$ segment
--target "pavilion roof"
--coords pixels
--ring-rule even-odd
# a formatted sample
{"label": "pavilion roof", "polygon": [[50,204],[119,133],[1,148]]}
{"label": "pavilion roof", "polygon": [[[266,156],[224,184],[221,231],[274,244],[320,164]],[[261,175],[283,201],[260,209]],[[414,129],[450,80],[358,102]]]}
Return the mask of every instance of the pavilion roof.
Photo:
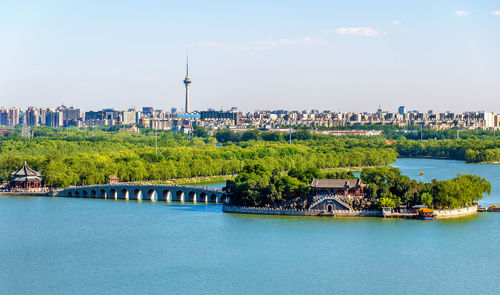
{"label": "pavilion roof", "polygon": [[19,176],[21,177],[16,177],[11,180],[11,182],[40,182],[42,181],[41,177],[37,176]]}
{"label": "pavilion roof", "polygon": [[27,166],[27,162],[25,160],[24,163],[22,167],[16,171],[11,173],[12,174],[14,178],[23,177],[27,177],[31,176],[40,177],[42,176],[40,172],[34,170]]}
{"label": "pavilion roof", "polygon": [[334,188],[343,189],[350,188],[365,187],[365,184],[362,183],[360,179],[313,179],[310,185],[310,187],[315,188],[326,188],[330,189]]}

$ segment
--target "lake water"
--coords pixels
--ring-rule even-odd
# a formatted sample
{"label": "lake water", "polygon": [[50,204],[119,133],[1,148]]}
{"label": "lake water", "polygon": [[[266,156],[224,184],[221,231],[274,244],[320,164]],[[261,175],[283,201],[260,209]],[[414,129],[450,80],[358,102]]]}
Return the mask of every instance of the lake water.
{"label": "lake water", "polygon": [[[371,218],[282,217],[223,214],[220,205],[196,205],[88,199],[23,197],[0,197],[0,294],[406,294],[411,293],[452,294],[498,294],[500,274],[500,213],[482,213],[472,217],[450,220],[425,221]],[[500,203],[500,165],[467,164],[457,161],[422,159],[399,159],[395,165],[408,175],[418,179],[420,170],[425,173],[424,180],[450,178],[459,173],[473,173],[486,177],[493,185],[492,195],[485,197],[482,204]]]}

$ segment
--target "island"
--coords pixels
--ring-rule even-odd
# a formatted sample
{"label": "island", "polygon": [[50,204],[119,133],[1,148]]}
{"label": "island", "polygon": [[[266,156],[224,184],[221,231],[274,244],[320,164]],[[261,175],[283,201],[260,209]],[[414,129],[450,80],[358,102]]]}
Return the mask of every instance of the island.
{"label": "island", "polygon": [[465,216],[478,211],[477,201],[482,199],[484,193],[491,193],[491,184],[484,178],[473,175],[460,175],[448,180],[433,180],[429,183],[413,180],[402,174],[399,169],[389,166],[362,169],[359,179],[350,172],[325,173],[316,168],[292,169],[287,172],[272,171],[261,165],[255,164],[245,166],[242,173],[233,180],[228,180],[224,188],[229,200],[223,207],[223,212],[278,215],[317,216],[366,216],[416,218],[426,219]]}

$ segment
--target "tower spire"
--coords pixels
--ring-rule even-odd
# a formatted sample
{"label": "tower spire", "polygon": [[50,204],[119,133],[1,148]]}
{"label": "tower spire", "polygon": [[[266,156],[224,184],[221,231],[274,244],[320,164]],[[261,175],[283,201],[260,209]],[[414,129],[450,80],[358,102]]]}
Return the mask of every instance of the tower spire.
{"label": "tower spire", "polygon": [[189,75],[189,54],[187,50],[186,52],[186,77],[190,76]]}
{"label": "tower spire", "polygon": [[185,106],[185,113],[190,113],[190,106],[189,91],[189,87],[191,83],[191,80],[189,76],[189,58],[188,51],[186,51],[186,76],[183,82],[185,86],[186,91]]}

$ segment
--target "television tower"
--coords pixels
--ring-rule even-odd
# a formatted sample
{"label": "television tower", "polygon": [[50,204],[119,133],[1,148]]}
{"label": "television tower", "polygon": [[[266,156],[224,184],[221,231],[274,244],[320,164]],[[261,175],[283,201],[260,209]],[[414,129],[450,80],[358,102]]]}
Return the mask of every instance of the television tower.
{"label": "television tower", "polygon": [[190,113],[189,100],[189,89],[191,82],[191,80],[189,76],[189,57],[187,53],[186,56],[186,76],[183,82],[185,84],[186,92],[185,111],[185,113]]}

